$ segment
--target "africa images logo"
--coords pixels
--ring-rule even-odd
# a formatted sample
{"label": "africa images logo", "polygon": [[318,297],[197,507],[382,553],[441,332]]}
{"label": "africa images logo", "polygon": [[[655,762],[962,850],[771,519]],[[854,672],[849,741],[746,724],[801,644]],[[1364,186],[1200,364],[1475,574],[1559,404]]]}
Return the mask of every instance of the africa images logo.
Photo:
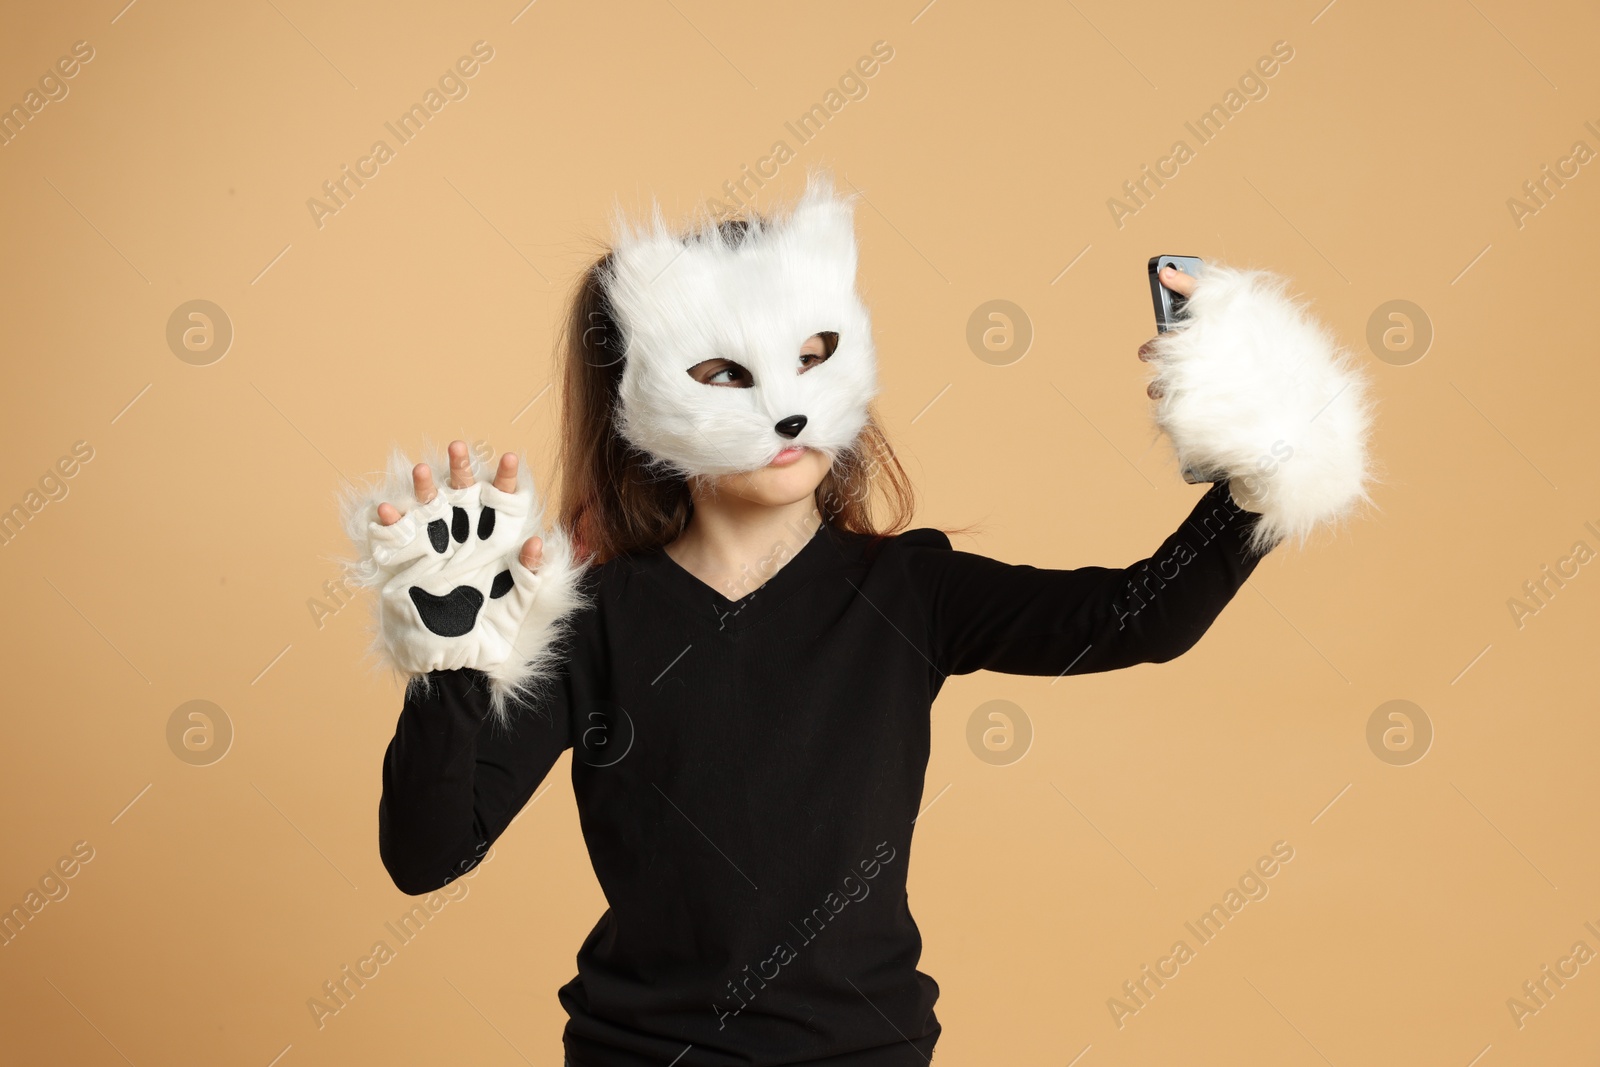
{"label": "africa images logo", "polygon": [[770,955],[755,966],[745,965],[739,975],[727,982],[728,995],[722,998],[738,1006],[713,1003],[712,1009],[719,1019],[719,1030],[726,1027],[728,1019],[739,1015],[769,983],[780,977],[783,968],[798,958],[801,949],[813,942],[850,903],[864,901],[872,890],[868,883],[881,873],[882,866],[893,861],[898,854],[887,840],[876,845],[873,857],[859,861],[860,877],[853,873],[844,876],[839,890],[830,890],[820,905],[814,908],[796,924],[792,921],[788,924],[799,936],[801,943],[799,949],[789,940],[778,942]]}

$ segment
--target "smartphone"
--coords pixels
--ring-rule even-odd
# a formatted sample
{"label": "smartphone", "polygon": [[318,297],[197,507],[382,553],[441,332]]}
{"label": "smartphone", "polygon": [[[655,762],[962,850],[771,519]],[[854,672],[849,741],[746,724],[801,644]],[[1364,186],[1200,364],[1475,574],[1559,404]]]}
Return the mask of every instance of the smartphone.
{"label": "smartphone", "polygon": [[1168,266],[1172,266],[1195,278],[1200,276],[1204,268],[1203,260],[1197,257],[1169,255],[1158,255],[1149,260],[1148,271],[1157,325],[1159,333],[1166,333],[1176,327],[1186,302],[1184,297],[1162,285],[1158,277],[1158,272]]}
{"label": "smartphone", "polygon": [[[1159,255],[1149,259],[1148,272],[1158,332],[1166,333],[1177,327],[1186,303],[1186,298],[1163,285],[1159,280],[1158,272],[1168,266],[1172,266],[1195,278],[1199,278],[1204,268],[1203,260],[1193,256]],[[1223,480],[1228,476],[1224,473],[1208,473],[1185,467],[1182,474],[1188,484],[1212,483]]]}

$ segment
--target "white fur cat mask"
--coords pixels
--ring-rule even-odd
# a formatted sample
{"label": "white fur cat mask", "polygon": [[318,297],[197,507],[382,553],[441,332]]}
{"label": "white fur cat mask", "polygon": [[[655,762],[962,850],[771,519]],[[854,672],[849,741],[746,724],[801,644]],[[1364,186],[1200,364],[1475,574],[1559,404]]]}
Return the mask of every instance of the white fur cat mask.
{"label": "white fur cat mask", "polygon": [[[801,444],[834,458],[851,447],[868,421],[868,409],[878,390],[870,317],[856,290],[857,250],[853,225],[853,197],[838,196],[826,171],[810,174],[805,192],[788,214],[774,219],[751,218],[743,236],[723,237],[714,219],[703,215],[684,238],[669,231],[656,204],[651,224],[638,229],[616,214],[611,265],[600,280],[621,336],[625,363],[620,388],[619,431],[630,444],[651,456],[657,465],[684,476],[713,476],[762,468],[787,447]],[[690,367],[719,357],[748,369],[754,385],[744,388],[703,383],[689,374]],[[830,331],[838,335],[832,356],[803,368],[799,356],[809,337]]]}

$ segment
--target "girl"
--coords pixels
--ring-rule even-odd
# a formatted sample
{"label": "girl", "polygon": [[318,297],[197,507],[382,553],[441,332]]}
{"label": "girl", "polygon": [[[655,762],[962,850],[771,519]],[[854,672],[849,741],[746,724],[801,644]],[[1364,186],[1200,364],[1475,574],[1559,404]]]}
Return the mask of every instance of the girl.
{"label": "girl", "polygon": [[[1148,390],[1183,465],[1218,478],[1154,554],[1126,568],[1037,569],[956,550],[939,529],[909,529],[911,489],[870,409],[878,388],[869,317],[857,294],[852,204],[815,172],[796,207],[775,221],[703,222],[686,236],[617,221],[614,247],[581,278],[565,333],[561,516],[546,528],[525,464],[508,452],[491,471],[454,441],[447,485],[397,451],[385,483],[345,500],[347,529],[360,551],[355,573],[379,591],[376,652],[411,681],[384,764],[378,844],[393,882],[407,894],[428,894],[474,868],[568,748],[583,835],[609,906],[577,954],[578,975],[559,991],[570,1067],[796,1064],[872,1067],[930,1062],[940,1030],[905,887],[930,744],[929,710],[947,676],[982,670],[1055,677],[1168,661],[1193,647],[1273,545],[1340,517],[1366,495],[1367,386],[1344,354],[1270,276],[1213,266],[1200,279],[1168,274],[1162,283],[1189,298],[1186,325],[1139,350],[1160,370]],[[875,493],[889,504],[890,521],[873,518]]]}

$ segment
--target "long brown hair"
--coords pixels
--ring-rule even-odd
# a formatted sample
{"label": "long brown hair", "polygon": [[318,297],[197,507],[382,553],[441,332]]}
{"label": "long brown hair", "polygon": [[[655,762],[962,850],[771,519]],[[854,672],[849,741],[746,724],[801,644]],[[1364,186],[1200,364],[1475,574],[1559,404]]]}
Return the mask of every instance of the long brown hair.
{"label": "long brown hair", "polygon": [[[603,279],[613,256],[608,250],[578,280],[562,329],[557,354],[562,394],[561,430],[556,472],[560,488],[559,520],[574,536],[578,553],[598,564],[619,555],[659,548],[674,541],[686,528],[692,512],[691,489],[684,477],[664,474],[651,467],[650,458],[628,444],[617,430],[618,398],[623,368],[622,335],[606,301]],[[906,528],[914,513],[914,489],[870,407],[868,422],[851,449],[840,454],[815,492],[816,507],[824,522],[837,529],[883,539]],[[720,237],[731,244],[743,237],[747,224],[742,218],[719,222]],[[881,522],[874,510],[875,498],[887,509]]]}

